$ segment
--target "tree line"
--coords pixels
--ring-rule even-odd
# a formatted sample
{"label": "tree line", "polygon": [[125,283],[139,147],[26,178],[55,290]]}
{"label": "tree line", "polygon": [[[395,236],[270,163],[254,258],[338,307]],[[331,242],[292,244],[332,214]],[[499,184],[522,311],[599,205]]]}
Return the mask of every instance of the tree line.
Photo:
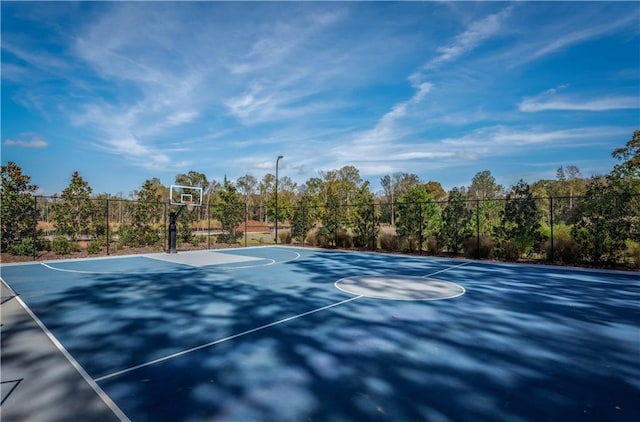
{"label": "tree line", "polygon": [[[618,162],[609,174],[585,178],[578,167],[570,165],[557,170],[555,179],[541,180],[528,184],[522,180],[507,188],[497,184],[489,169],[477,173],[469,185],[445,190],[439,182],[421,180],[416,174],[396,173],[381,178],[381,192],[373,192],[356,167],[350,166],[323,172],[299,185],[285,175],[278,180],[277,211],[279,221],[291,228],[282,232],[282,241],[289,241],[288,237],[320,246],[432,252],[510,259],[537,256],[568,262],[617,263],[627,257],[640,260],[640,131],[635,131],[626,145],[611,152]],[[116,238],[120,243],[132,246],[158,245],[163,242],[167,214],[172,208],[167,202],[170,190],[156,178],[147,180],[127,198],[105,194],[96,194],[78,172],[73,173],[69,185],[59,196],[41,197],[34,195],[38,188],[16,163],[10,161],[2,170],[2,219],[0,223],[2,251],[23,254],[50,247],[35,228],[39,221],[51,222],[56,230],[54,240],[65,247],[82,237],[89,239],[94,250],[99,250]],[[239,227],[243,221],[251,219],[273,227],[276,211],[275,176],[268,172],[260,180],[249,174],[234,180],[210,181],[204,173],[192,171],[175,176],[175,184],[202,187],[203,207],[181,214],[179,235],[183,242],[197,243],[193,229],[205,225],[219,230],[215,241],[234,244],[243,235]]]}

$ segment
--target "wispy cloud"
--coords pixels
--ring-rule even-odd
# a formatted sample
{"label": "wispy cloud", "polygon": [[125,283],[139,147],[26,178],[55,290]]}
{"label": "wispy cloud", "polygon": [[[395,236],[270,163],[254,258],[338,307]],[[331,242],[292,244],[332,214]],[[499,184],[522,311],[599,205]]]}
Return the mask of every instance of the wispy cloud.
{"label": "wispy cloud", "polygon": [[42,137],[42,136],[34,134],[21,134],[19,139],[7,139],[3,141],[3,146],[8,147],[31,148],[38,149],[47,148],[48,144],[47,140]]}
{"label": "wispy cloud", "polygon": [[427,70],[435,68],[443,64],[454,60],[471,51],[484,41],[498,34],[502,28],[503,22],[508,18],[513,8],[510,6],[495,14],[492,14],[480,20],[474,22],[469,25],[466,30],[455,37],[451,43],[438,48],[439,55],[427,62],[424,67]]}
{"label": "wispy cloud", "polygon": [[537,51],[530,55],[528,62],[557,52],[578,44],[597,38],[632,25],[637,25],[637,15],[631,15],[613,21],[598,25],[592,25],[585,27],[557,36],[553,40],[549,40],[542,45]]}
{"label": "wispy cloud", "polygon": [[550,110],[597,111],[602,111],[626,109],[636,109],[640,108],[640,99],[637,97],[619,96],[615,97],[605,97],[592,99],[576,98],[563,96],[557,97],[548,94],[544,94],[539,96],[524,99],[519,105],[518,109],[523,112],[537,112]]}

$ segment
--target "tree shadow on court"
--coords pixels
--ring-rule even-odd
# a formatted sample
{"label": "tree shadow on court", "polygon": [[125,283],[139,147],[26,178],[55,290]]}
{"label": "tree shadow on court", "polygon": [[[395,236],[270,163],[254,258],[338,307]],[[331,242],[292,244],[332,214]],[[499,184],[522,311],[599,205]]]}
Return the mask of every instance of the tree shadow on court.
{"label": "tree shadow on court", "polygon": [[[192,268],[177,271],[139,274],[87,276],[87,282],[38,301],[31,307],[85,368],[133,421],[191,420],[251,421],[502,420],[631,420],[639,416],[640,371],[637,367],[638,335],[637,279],[623,275],[601,278],[596,274],[489,264],[462,266],[434,276],[463,285],[467,294],[451,300],[424,302],[389,301],[361,298],[310,314],[305,313],[350,298],[332,287],[335,281],[346,276],[374,274],[425,276],[461,262],[339,252],[317,253],[265,270],[237,272]],[[171,358],[115,375],[108,375],[176,354]],[[266,326],[303,313],[299,318]],[[226,339],[197,350],[188,349]]]}
{"label": "tree shadow on court", "polygon": [[117,417],[94,392],[88,384],[57,350],[34,321],[14,299],[3,300],[2,307],[1,359],[2,373],[2,420],[7,422],[33,420],[66,421],[77,419],[81,414],[83,420],[102,421],[118,421]]}

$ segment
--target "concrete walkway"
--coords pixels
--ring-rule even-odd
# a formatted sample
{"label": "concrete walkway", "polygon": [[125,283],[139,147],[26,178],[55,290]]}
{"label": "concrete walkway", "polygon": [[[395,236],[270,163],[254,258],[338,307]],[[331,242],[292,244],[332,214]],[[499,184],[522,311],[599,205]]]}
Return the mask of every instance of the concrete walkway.
{"label": "concrete walkway", "polygon": [[0,401],[0,418],[3,422],[18,421],[115,421],[127,419],[96,384],[79,368],[74,367],[75,361],[70,360],[38,324],[23,306],[21,300],[1,281],[0,332]]}

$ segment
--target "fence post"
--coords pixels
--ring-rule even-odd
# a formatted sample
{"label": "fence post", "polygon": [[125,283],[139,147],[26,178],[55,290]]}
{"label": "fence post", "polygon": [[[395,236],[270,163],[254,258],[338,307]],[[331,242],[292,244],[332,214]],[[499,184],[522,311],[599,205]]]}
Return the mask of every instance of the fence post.
{"label": "fence post", "polygon": [[422,255],[423,235],[423,228],[422,207],[422,203],[420,202],[418,203],[419,207],[419,244],[418,246],[419,250],[419,254]]}
{"label": "fence post", "polygon": [[107,197],[106,202],[106,211],[105,209],[106,217],[106,249],[107,257],[110,253],[110,234],[109,213],[109,200]]}
{"label": "fence post", "polygon": [[479,208],[480,204],[480,200],[476,198],[476,218],[477,244],[476,253],[477,259],[480,259],[480,210]]}
{"label": "fence post", "polygon": [[207,200],[207,229],[208,249],[211,249],[211,206]]}
{"label": "fence post", "polygon": [[244,231],[245,249],[248,245],[247,244],[248,239],[247,235],[248,229],[248,204],[249,203],[245,202],[244,213],[245,214],[244,216],[245,226]]}
{"label": "fence post", "polygon": [[550,202],[550,206],[549,204],[550,210],[550,260],[553,264],[554,260],[554,215],[553,198],[551,195],[549,198]]}
{"label": "fence post", "polygon": [[33,231],[32,235],[33,245],[33,260],[37,260],[37,228],[38,216],[37,211],[38,213],[37,206],[37,196],[33,196],[34,201],[32,214],[33,216]]}
{"label": "fence post", "polygon": [[371,204],[371,228],[372,232],[371,239],[371,250],[374,251],[376,250],[376,227],[375,208],[375,204],[373,201]]}

